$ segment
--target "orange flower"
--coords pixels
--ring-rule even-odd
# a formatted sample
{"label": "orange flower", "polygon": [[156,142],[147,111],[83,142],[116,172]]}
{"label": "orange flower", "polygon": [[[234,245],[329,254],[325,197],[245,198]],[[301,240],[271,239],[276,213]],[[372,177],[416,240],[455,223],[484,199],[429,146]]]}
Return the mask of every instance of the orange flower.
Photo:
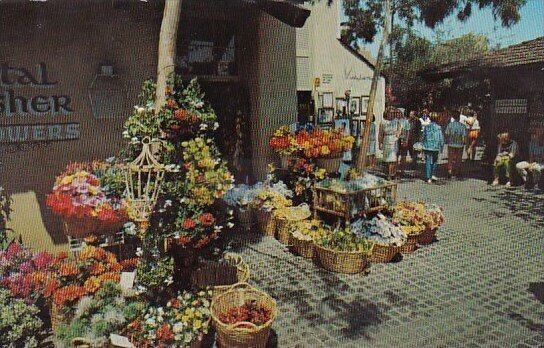
{"label": "orange flower", "polygon": [[90,274],[95,275],[99,275],[105,272],[106,270],[106,268],[102,262],[94,262],[91,267]]}
{"label": "orange flower", "polygon": [[85,281],[84,287],[87,292],[92,294],[93,293],[94,293],[100,288],[101,284],[101,279],[93,276],[94,277],[91,277]]}
{"label": "orange flower", "polygon": [[109,271],[120,272],[122,269],[123,271],[123,266],[120,264],[116,262],[108,265],[108,269]]}
{"label": "orange flower", "polygon": [[125,271],[130,271],[134,270],[137,266],[140,260],[139,258],[129,258],[131,259],[126,259],[121,261],[120,263]]}
{"label": "orange flower", "polygon": [[177,238],[176,239],[176,243],[179,245],[183,246],[187,244],[191,241],[191,237],[187,236],[181,236]]}
{"label": "orange flower", "polygon": [[214,216],[210,213],[205,213],[201,215],[200,215],[199,219],[200,223],[204,226],[211,226],[214,224],[215,220]]}
{"label": "orange flower", "polygon": [[194,220],[189,218],[189,219],[184,220],[182,224],[182,228],[185,229],[191,229],[195,227],[196,225],[195,221]]}
{"label": "orange flower", "polygon": [[111,272],[107,272],[97,277],[104,283],[108,281],[119,282],[120,278],[120,274],[119,273]]}
{"label": "orange flower", "polygon": [[67,303],[70,303],[78,299],[86,294],[85,288],[81,286],[72,285],[68,285],[59,289],[54,294],[53,298],[53,302],[58,305],[63,305]]}
{"label": "orange flower", "polygon": [[59,270],[59,274],[62,276],[66,277],[73,276],[78,274],[78,269],[75,265],[67,264],[62,264]]}
{"label": "orange flower", "polygon": [[105,258],[107,263],[113,264],[118,262],[116,257],[113,253],[109,252],[106,254],[106,258]]}
{"label": "orange flower", "polygon": [[44,288],[43,295],[46,298],[50,298],[57,290],[60,286],[59,282],[57,280],[53,279],[47,281]]}

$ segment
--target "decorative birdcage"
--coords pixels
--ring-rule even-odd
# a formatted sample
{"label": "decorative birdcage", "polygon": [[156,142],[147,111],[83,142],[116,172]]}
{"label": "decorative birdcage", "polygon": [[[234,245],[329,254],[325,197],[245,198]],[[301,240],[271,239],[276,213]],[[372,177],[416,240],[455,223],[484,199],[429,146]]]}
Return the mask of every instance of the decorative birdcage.
{"label": "decorative birdcage", "polygon": [[125,173],[126,193],[126,202],[130,219],[139,225],[141,230],[144,231],[148,228],[150,217],[155,207],[165,173],[171,171],[176,171],[172,165],[165,165],[160,163],[155,157],[151,146],[156,144],[148,137],[142,138],[142,148],[141,152],[135,160],[124,166]]}

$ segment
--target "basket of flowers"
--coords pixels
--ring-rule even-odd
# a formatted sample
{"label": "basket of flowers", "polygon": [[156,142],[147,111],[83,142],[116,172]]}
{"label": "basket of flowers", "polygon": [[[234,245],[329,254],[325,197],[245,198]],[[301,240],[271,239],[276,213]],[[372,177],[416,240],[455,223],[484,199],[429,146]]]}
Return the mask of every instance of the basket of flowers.
{"label": "basket of flowers", "polygon": [[262,348],[266,347],[271,327],[277,315],[277,305],[275,300],[270,296],[246,283],[234,285],[231,289],[215,298],[211,306],[211,313],[212,321],[217,333],[216,336],[217,341],[221,347],[254,348]]}
{"label": "basket of flowers", "polygon": [[348,229],[336,229],[317,239],[315,245],[318,258],[322,266],[329,271],[349,274],[358,273],[364,270],[368,264],[367,257],[372,252],[372,243],[369,243],[364,239],[354,234]]}
{"label": "basket of flowers", "polygon": [[315,240],[324,236],[328,232],[323,228],[321,220],[303,220],[291,225],[290,227],[291,239],[296,252],[302,257],[312,259],[315,254]]}
{"label": "basket of flowers", "polygon": [[211,287],[213,291],[213,298],[215,298],[229,289],[234,285],[241,283],[247,283],[250,276],[250,270],[248,265],[239,254],[231,252],[225,252],[222,258],[217,262],[206,262],[201,264],[192,272],[191,279],[192,288],[200,289],[208,287]]}
{"label": "basket of flowers", "polygon": [[424,232],[419,235],[418,244],[423,245],[428,245],[433,243],[436,239],[436,233],[438,229],[443,223],[445,219],[445,216],[442,208],[437,205],[429,204],[425,206],[424,224],[426,228]]}
{"label": "basket of flowers", "polygon": [[46,203],[56,215],[62,216],[65,234],[74,238],[82,238],[92,235],[114,234],[121,228],[128,219],[128,217],[122,195],[124,188],[124,181],[120,170],[115,166],[105,162],[95,161],[91,163],[76,163],[68,165],[65,171],[57,177],[52,192],[47,197]]}
{"label": "basket of flowers", "polygon": [[391,261],[400,251],[401,246],[406,242],[406,236],[402,230],[383,215],[379,214],[379,215],[370,220],[356,220],[351,226],[352,231],[357,235],[365,239],[369,242],[375,243],[369,261],[379,263],[386,263]]}
{"label": "basket of flowers", "polygon": [[351,135],[345,134],[343,130],[329,130],[315,129],[311,131],[303,130],[297,133],[295,137],[296,141],[299,145],[303,154],[308,158],[316,158],[318,166],[324,169],[329,173],[334,173],[338,172],[345,151],[350,151],[354,143],[354,139]]}
{"label": "basket of flowers", "polygon": [[393,220],[402,230],[407,235],[407,239],[405,244],[401,246],[401,253],[411,253],[416,249],[420,236],[425,230],[425,225],[423,222],[425,211],[425,204],[418,202],[412,202],[404,201],[399,203],[394,207],[393,214]]}
{"label": "basket of flowers", "polygon": [[291,238],[290,227],[297,222],[307,219],[311,216],[310,207],[304,203],[300,205],[295,207],[287,207],[278,209],[274,211],[274,217],[276,221],[276,237],[280,243],[287,245],[291,245]]}
{"label": "basket of flowers", "polygon": [[257,188],[256,189],[256,197],[253,203],[255,210],[257,224],[264,235],[271,236],[275,236],[276,224],[273,212],[278,209],[284,208],[292,205],[292,201],[289,199],[292,197],[292,193],[282,181],[272,184],[265,184]]}
{"label": "basket of flowers", "polygon": [[201,347],[204,335],[208,333],[210,327],[211,317],[210,311],[212,292],[211,290],[203,290],[195,293],[191,292],[183,292],[172,298],[165,303],[157,305],[149,305],[144,310],[142,315],[138,318],[130,323],[124,333],[136,347],[182,347],[197,348]]}
{"label": "basket of flowers", "polygon": [[256,194],[254,189],[250,186],[243,184],[236,186],[227,192],[227,193],[223,199],[225,200],[230,207],[233,207],[236,218],[241,225],[247,228],[253,223],[253,211],[250,206],[250,205],[255,199]]}
{"label": "basket of flowers", "polygon": [[290,131],[288,126],[282,126],[275,131],[269,142],[270,147],[280,156],[280,163],[282,168],[288,168],[291,158],[300,150],[300,146],[297,142],[295,138],[295,133],[292,131]]}

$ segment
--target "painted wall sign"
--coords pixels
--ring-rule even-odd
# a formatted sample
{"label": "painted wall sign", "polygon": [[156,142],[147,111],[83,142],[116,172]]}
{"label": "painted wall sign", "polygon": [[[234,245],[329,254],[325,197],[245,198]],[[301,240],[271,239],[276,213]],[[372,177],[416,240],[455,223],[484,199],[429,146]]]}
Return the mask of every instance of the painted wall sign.
{"label": "painted wall sign", "polygon": [[71,114],[74,110],[71,106],[71,97],[67,95],[47,95],[44,93],[37,93],[31,96],[18,94],[15,89],[24,87],[36,89],[44,89],[51,88],[57,85],[57,82],[52,82],[48,75],[47,68],[45,63],[38,63],[35,74],[24,68],[18,68],[10,67],[4,64],[0,64],[0,87],[2,91],[0,97],[0,115],[7,117],[32,115],[36,116],[43,115]]}
{"label": "painted wall sign", "polygon": [[332,83],[333,78],[333,74],[327,73],[323,73],[322,76],[322,81],[323,85],[330,84]]}
{"label": "painted wall sign", "polygon": [[344,79],[349,80],[361,81],[372,80],[372,77],[366,76],[365,76],[362,74],[358,74],[354,72],[352,68],[348,70],[347,68],[344,68]]}
{"label": "painted wall sign", "polygon": [[79,139],[81,134],[80,123],[59,123],[57,124],[34,124],[10,125],[0,126],[0,144],[27,143],[47,142]]}

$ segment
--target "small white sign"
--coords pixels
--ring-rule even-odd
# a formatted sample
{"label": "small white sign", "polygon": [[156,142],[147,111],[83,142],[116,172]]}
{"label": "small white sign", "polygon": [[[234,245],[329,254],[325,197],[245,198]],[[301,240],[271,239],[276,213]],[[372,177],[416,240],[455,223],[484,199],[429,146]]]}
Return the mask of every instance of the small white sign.
{"label": "small white sign", "polygon": [[125,290],[129,290],[133,288],[136,274],[136,272],[123,272],[121,273],[120,284],[122,289]]}
{"label": "small white sign", "polygon": [[110,340],[111,344],[117,347],[128,348],[136,348],[130,341],[127,337],[114,334],[110,334]]}

